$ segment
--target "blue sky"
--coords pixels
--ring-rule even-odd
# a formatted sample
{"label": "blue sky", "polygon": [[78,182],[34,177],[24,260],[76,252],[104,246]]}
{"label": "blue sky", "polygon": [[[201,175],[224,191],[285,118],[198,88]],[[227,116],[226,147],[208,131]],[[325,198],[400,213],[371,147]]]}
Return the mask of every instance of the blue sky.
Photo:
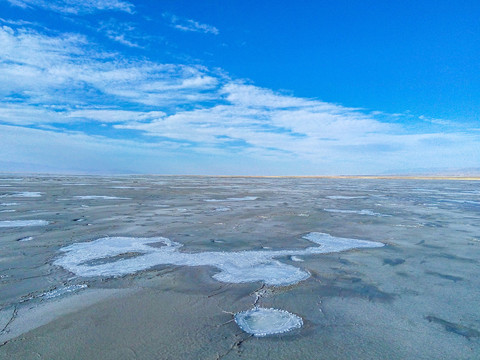
{"label": "blue sky", "polygon": [[398,2],[372,1],[219,1],[33,0],[0,0],[0,170],[29,172],[288,175],[391,174],[446,172],[480,167],[480,68],[480,1],[408,1]]}

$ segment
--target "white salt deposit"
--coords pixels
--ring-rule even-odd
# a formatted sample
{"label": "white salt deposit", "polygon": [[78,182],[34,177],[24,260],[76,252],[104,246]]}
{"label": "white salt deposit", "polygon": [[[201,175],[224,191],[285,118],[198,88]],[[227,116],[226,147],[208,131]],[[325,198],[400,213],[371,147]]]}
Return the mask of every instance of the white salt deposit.
{"label": "white salt deposit", "polygon": [[270,250],[227,252],[211,252],[187,253],[180,251],[181,244],[162,237],[152,238],[111,237],[101,238],[92,242],[78,243],[60,249],[64,254],[53,263],[79,276],[86,277],[100,276],[107,277],[121,276],[148,269],[154,266],[161,265],[198,266],[214,266],[220,271],[213,276],[218,281],[230,283],[256,282],[260,281],[270,285],[287,285],[297,283],[308,278],[310,274],[306,271],[291,265],[286,264],[274,259],[279,257],[302,256],[343,251],[355,248],[372,247],[381,247],[382,243],[346,238],[337,238],[328,234],[312,232],[302,237],[320,246],[297,250]]}
{"label": "white salt deposit", "polygon": [[302,262],[305,261],[301,258],[297,256],[292,256],[289,258],[293,261],[298,262]]}
{"label": "white salt deposit", "polygon": [[257,337],[261,337],[289,332],[290,331],[302,327],[303,321],[301,317],[283,310],[271,308],[256,308],[237,313],[234,315],[234,319],[238,326],[244,331]]}
{"label": "white salt deposit", "polygon": [[258,199],[258,197],[250,196],[245,196],[247,197],[242,197],[236,198],[238,197],[232,197],[224,199],[206,199],[203,201],[210,202],[214,202],[233,201],[252,201]]}
{"label": "white salt deposit", "polygon": [[130,198],[119,197],[111,196],[92,195],[86,195],[88,196],[75,196],[75,198],[85,200],[94,200],[98,199],[109,200],[115,200],[113,199],[120,200],[129,200]]}
{"label": "white salt deposit", "polygon": [[41,197],[43,193],[41,192],[32,192],[26,191],[28,192],[17,192],[9,194],[4,194],[0,195],[0,197]]}
{"label": "white salt deposit", "polygon": [[134,186],[114,186],[109,188],[116,189],[142,189],[142,187]]}
{"label": "white salt deposit", "polygon": [[34,239],[32,236],[27,236],[29,237],[24,237],[17,240],[17,241],[24,242],[30,241]]}
{"label": "white salt deposit", "polygon": [[327,196],[327,198],[335,200],[339,200],[346,199],[344,200],[351,199],[356,199],[365,198],[365,196],[346,196],[338,195],[334,195],[332,196]]}
{"label": "white salt deposit", "polygon": [[50,299],[58,297],[69,293],[76,292],[82,289],[87,288],[87,284],[81,284],[77,285],[71,285],[63,287],[58,288],[45,293],[39,295],[38,297],[41,298],[46,299]]}
{"label": "white salt deposit", "polygon": [[10,221],[0,221],[0,227],[19,227],[38,226],[44,226],[49,224],[49,222],[44,220],[12,220]]}
{"label": "white salt deposit", "polygon": [[355,214],[372,216],[385,217],[389,217],[390,215],[383,214],[374,212],[370,210],[364,210],[366,209],[360,210],[352,210],[332,209],[324,209],[324,211],[335,213]]}

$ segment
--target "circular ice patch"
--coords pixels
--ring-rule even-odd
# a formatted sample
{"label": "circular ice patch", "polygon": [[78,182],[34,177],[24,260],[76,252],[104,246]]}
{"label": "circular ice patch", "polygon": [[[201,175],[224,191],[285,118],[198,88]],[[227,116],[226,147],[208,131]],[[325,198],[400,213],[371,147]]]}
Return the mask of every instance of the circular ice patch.
{"label": "circular ice patch", "polygon": [[244,331],[255,336],[260,337],[276,334],[284,333],[300,327],[303,325],[302,318],[296,315],[283,310],[271,308],[256,308],[237,313],[234,315],[234,319],[238,326]]}

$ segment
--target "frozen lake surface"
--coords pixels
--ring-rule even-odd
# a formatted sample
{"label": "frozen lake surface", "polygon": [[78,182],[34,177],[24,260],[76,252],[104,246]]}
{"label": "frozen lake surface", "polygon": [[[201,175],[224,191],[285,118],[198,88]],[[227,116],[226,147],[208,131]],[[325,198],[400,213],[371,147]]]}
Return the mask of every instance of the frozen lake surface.
{"label": "frozen lake surface", "polygon": [[139,359],[181,358],[186,359],[311,359],[480,359],[479,273],[480,245],[480,185],[479,181],[289,178],[253,178],[154,176],[97,177],[89,176],[27,176],[20,178],[3,175],[0,196],[0,358],[34,359],[38,352],[50,359],[130,358],[134,352]]}

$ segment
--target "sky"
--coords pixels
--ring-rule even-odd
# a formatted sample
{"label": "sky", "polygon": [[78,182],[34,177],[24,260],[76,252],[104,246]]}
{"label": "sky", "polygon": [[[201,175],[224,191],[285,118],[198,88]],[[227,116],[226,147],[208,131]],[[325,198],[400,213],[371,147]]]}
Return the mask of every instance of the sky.
{"label": "sky", "polygon": [[148,1],[107,0],[0,0],[0,172],[30,172],[87,174],[299,175],[363,175],[457,173],[480,172],[480,1],[408,0],[399,2],[379,0],[272,1],[178,0]]}

